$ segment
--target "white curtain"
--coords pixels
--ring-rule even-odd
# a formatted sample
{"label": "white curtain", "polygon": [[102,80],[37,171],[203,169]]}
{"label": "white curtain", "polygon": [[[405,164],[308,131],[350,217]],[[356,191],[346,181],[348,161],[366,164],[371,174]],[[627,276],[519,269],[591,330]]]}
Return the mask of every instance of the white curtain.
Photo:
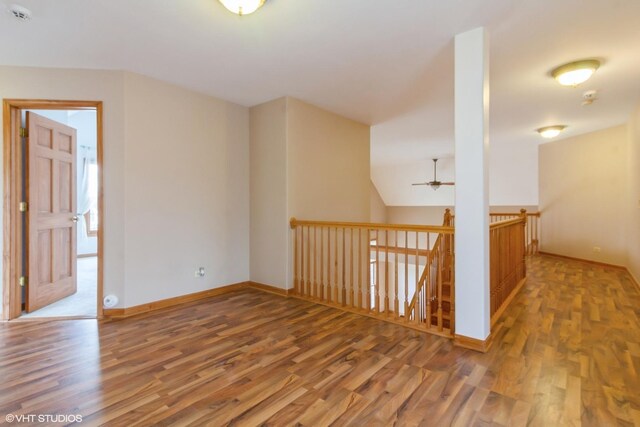
{"label": "white curtain", "polygon": [[80,157],[79,161],[78,176],[77,207],[77,212],[80,217],[78,224],[78,234],[86,236],[88,229],[84,215],[90,210],[91,202],[89,191],[89,166],[94,160],[92,157],[92,150],[88,147],[81,146],[79,150]]}

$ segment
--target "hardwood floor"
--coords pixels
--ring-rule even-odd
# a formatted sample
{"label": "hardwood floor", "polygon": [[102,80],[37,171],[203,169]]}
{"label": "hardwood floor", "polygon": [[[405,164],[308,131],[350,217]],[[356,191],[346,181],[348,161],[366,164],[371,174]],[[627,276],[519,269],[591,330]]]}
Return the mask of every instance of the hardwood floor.
{"label": "hardwood floor", "polygon": [[529,280],[496,325],[496,341],[487,355],[454,347],[447,339],[303,301],[248,289],[181,306],[118,321],[98,322],[91,320],[0,323],[0,424],[7,414],[82,414],[82,425],[146,426],[151,425],[366,425],[433,426],[456,425],[582,425],[587,426],[640,425],[640,293],[623,272],[587,264],[548,257],[536,257],[529,260]]}

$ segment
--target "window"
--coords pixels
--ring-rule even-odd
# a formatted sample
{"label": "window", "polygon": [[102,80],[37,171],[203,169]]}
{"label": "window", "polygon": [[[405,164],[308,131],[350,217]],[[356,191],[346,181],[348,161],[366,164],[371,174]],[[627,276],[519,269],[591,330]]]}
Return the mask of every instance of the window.
{"label": "window", "polygon": [[88,189],[90,204],[89,210],[85,215],[85,222],[87,225],[87,236],[97,236],[99,222],[98,213],[98,168],[97,164],[93,163],[89,165]]}

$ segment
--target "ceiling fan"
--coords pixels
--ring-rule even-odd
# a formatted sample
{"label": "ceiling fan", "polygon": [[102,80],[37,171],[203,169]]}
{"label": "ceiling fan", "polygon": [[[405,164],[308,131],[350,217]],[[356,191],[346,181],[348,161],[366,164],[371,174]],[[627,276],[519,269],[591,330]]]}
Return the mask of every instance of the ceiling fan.
{"label": "ceiling fan", "polygon": [[442,182],[437,180],[437,163],[438,159],[434,158],[433,160],[434,164],[434,177],[433,181],[421,183],[415,183],[411,185],[415,186],[426,185],[430,186],[434,189],[432,190],[437,190],[440,186],[445,185],[451,186],[456,184],[453,182]]}

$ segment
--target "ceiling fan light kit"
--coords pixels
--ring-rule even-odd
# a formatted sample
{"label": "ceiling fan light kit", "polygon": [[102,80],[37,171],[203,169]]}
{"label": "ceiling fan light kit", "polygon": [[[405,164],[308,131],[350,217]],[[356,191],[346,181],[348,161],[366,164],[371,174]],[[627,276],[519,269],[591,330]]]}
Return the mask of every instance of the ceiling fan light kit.
{"label": "ceiling fan light kit", "polygon": [[451,186],[455,185],[454,182],[444,182],[437,180],[437,163],[438,159],[434,158],[435,159],[432,159],[434,163],[434,177],[433,181],[421,183],[415,183],[411,185],[416,186],[426,185],[431,187],[434,191],[444,185],[447,186]]}
{"label": "ceiling fan light kit", "polygon": [[240,16],[251,14],[257,10],[262,7],[266,0],[219,0],[222,5],[228,10]]}

